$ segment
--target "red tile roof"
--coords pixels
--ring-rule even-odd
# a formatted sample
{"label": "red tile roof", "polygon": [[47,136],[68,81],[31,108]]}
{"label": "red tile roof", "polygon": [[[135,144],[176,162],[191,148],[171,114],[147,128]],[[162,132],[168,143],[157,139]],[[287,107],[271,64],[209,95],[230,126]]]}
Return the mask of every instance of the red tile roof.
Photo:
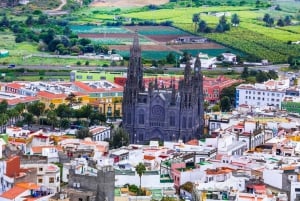
{"label": "red tile roof", "polygon": [[38,153],[42,153],[42,149],[45,148],[54,148],[58,150],[56,151],[62,151],[62,148],[59,146],[35,146],[31,148],[33,153],[38,154]]}
{"label": "red tile roof", "polygon": [[113,87],[111,88],[93,88],[91,87],[87,84],[83,82],[75,81],[74,84],[75,86],[88,93],[105,92],[123,92],[123,87],[117,84],[112,83],[113,85]]}
{"label": "red tile roof", "polygon": [[11,200],[12,200],[19,196],[21,194],[28,190],[28,189],[22,187],[16,186],[14,186],[14,187],[5,192],[1,195],[0,194],[0,198],[3,197],[1,198],[5,198]]}
{"label": "red tile roof", "polygon": [[67,94],[56,94],[45,91],[41,91],[37,93],[37,96],[40,97],[44,97],[49,99],[53,99],[66,98],[67,96]]}
{"label": "red tile roof", "polygon": [[16,89],[19,89],[23,86],[20,84],[16,83],[12,82],[14,83],[10,83],[5,86],[8,87]]}

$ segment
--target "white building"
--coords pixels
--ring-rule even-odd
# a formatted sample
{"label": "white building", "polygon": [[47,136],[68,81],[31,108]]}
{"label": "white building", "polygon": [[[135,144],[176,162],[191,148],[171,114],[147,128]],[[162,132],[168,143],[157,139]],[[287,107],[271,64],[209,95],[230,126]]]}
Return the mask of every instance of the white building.
{"label": "white building", "polygon": [[[209,57],[208,54],[199,53],[199,55],[198,55],[200,59],[201,63],[201,68],[211,69],[212,68],[216,68],[215,62],[216,64],[217,62],[217,58],[215,57]],[[193,57],[190,62],[191,62],[191,68],[194,68],[194,64],[196,60],[196,59],[197,58]],[[185,64],[180,64],[180,68],[184,68],[185,66]]]}
{"label": "white building", "polygon": [[224,59],[222,60],[225,62],[232,62],[232,63],[236,62],[236,55],[231,53],[223,53],[222,55]]}
{"label": "white building", "polygon": [[27,165],[23,165],[20,167],[27,168],[36,168],[37,170],[37,182],[36,180],[37,185],[45,187],[48,191],[52,194],[60,192],[60,180],[61,182],[60,173],[60,168],[57,166],[53,164],[25,164]]}
{"label": "white building", "polygon": [[236,89],[236,107],[239,107],[239,105],[247,105],[251,106],[255,108],[261,108],[269,106],[273,106],[277,108],[281,108],[281,104],[282,100],[285,95],[285,91],[289,86],[289,81],[288,79],[280,81],[270,80],[260,84],[261,83],[251,84],[243,84],[239,85]]}
{"label": "white building", "polygon": [[92,136],[93,141],[102,141],[108,138],[109,140],[111,133],[111,129],[110,127],[102,126],[92,126],[94,127],[90,127],[89,130],[93,137]]}

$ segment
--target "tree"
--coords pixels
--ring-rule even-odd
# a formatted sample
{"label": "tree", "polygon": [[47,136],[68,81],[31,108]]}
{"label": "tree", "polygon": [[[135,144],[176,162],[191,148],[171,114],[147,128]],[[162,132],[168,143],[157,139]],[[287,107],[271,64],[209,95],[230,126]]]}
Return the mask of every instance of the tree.
{"label": "tree", "polygon": [[249,76],[249,72],[248,67],[244,67],[242,73],[241,74],[241,78],[245,78],[244,79],[248,77]]}
{"label": "tree", "polygon": [[65,26],[64,31],[63,29],[63,33],[65,36],[69,36],[73,33],[72,32],[69,26]]}
{"label": "tree", "polygon": [[235,84],[234,85],[224,88],[220,93],[220,99],[222,99],[224,97],[229,97],[231,104],[232,106],[235,102],[236,87],[240,84]]}
{"label": "tree", "polygon": [[286,25],[291,25],[291,17],[290,16],[286,16],[284,19],[285,26]]}
{"label": "tree", "polygon": [[193,13],[193,17],[192,20],[194,24],[194,28],[195,26],[194,31],[195,32],[196,32],[196,28],[198,23],[199,23],[200,19],[200,14],[199,13],[195,13],[194,15]]}
{"label": "tree", "polygon": [[218,24],[215,30],[215,31],[220,33],[224,32],[224,26],[223,28],[222,24]]}
{"label": "tree", "polygon": [[0,22],[0,26],[3,27],[9,27],[10,23],[10,22],[5,14]]}
{"label": "tree", "polygon": [[41,102],[34,102],[36,103],[29,104],[27,108],[28,112],[34,115],[38,118],[38,121],[40,124],[39,120],[40,116],[44,113],[45,109],[45,104]]}
{"label": "tree", "polygon": [[0,113],[0,119],[1,133],[4,131],[4,127],[7,123],[9,119],[8,115],[5,113]]}
{"label": "tree", "polygon": [[269,80],[269,78],[267,74],[263,71],[259,70],[256,76],[256,82],[261,83],[265,81]]}
{"label": "tree", "polygon": [[143,163],[139,163],[135,168],[138,175],[139,175],[140,179],[140,188],[139,186],[140,190],[141,192],[141,178],[144,173],[145,173],[146,169],[145,165]]}
{"label": "tree", "polygon": [[113,129],[112,144],[111,146],[114,148],[119,148],[123,146],[127,146],[129,143],[129,136],[127,132],[123,129],[119,127],[114,130]]}
{"label": "tree", "polygon": [[232,15],[231,22],[233,25],[234,26],[238,26],[240,22],[240,21],[239,17],[236,13]]}
{"label": "tree", "polygon": [[65,100],[69,102],[69,106],[72,107],[76,102],[76,95],[75,94],[71,92],[66,98]]}
{"label": "tree", "polygon": [[64,129],[66,129],[70,127],[70,121],[67,119],[61,119],[60,122],[60,127]]}
{"label": "tree", "polygon": [[32,26],[34,22],[34,20],[32,16],[33,15],[29,15],[26,20],[25,23],[27,26]]}
{"label": "tree", "polygon": [[40,14],[42,15],[39,15],[38,22],[37,20],[38,24],[46,24],[48,20],[48,16],[44,14]]}
{"label": "tree", "polygon": [[213,112],[219,112],[220,110],[220,106],[217,104],[215,105],[211,108]]}
{"label": "tree", "polygon": [[15,108],[18,113],[18,116],[17,116],[19,120],[20,115],[21,116],[25,109],[25,104],[23,103],[18,103],[15,107]]}
{"label": "tree", "polygon": [[203,103],[204,107],[204,111],[206,111],[207,112],[210,105],[211,104],[207,101],[204,101],[204,105]]}
{"label": "tree", "polygon": [[83,128],[79,130],[77,130],[75,136],[76,134],[76,138],[81,139],[83,139],[87,137],[91,137],[91,134],[88,128]]}
{"label": "tree", "polygon": [[277,26],[284,27],[282,26],[286,26],[285,25],[284,21],[280,18],[279,20],[278,18],[277,25]]}
{"label": "tree", "polygon": [[270,18],[271,18],[270,14],[266,13],[263,18],[263,20],[266,24],[267,27],[269,24]]}
{"label": "tree", "polygon": [[8,105],[7,101],[6,100],[2,100],[0,103],[0,113],[5,113],[7,111]]}
{"label": "tree", "polygon": [[198,32],[205,32],[207,29],[207,23],[203,20],[201,20],[198,25]]}
{"label": "tree", "polygon": [[221,98],[220,103],[221,111],[226,112],[230,111],[231,106],[231,102],[229,97],[225,96]]}
{"label": "tree", "polygon": [[270,18],[268,22],[268,26],[271,27],[274,25],[274,18]]}
{"label": "tree", "polygon": [[175,55],[171,52],[166,56],[166,59],[167,63],[172,64],[174,64],[176,61]]}
{"label": "tree", "polygon": [[57,114],[58,117],[63,118],[68,118],[72,116],[72,110],[68,105],[64,104],[60,104],[55,110]]}
{"label": "tree", "polygon": [[53,129],[54,129],[57,123],[57,121],[58,121],[56,112],[52,110],[50,110],[49,112],[48,110],[47,117],[47,121],[51,124]]}
{"label": "tree", "polygon": [[6,114],[8,115],[9,119],[9,125],[11,125],[15,122],[17,117],[18,117],[18,111],[14,108],[7,110]]}
{"label": "tree", "polygon": [[22,114],[24,123],[26,123],[28,127],[29,127],[31,123],[33,123],[34,120],[34,116],[30,113],[24,113]]}

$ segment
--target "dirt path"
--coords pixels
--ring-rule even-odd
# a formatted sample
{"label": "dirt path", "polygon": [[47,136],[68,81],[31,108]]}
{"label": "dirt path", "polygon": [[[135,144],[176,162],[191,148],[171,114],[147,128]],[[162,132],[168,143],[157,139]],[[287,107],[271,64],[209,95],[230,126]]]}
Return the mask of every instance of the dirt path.
{"label": "dirt path", "polygon": [[67,1],[68,0],[61,0],[61,4],[59,5],[60,6],[50,11],[56,12],[54,11],[61,11],[63,6],[66,5]]}

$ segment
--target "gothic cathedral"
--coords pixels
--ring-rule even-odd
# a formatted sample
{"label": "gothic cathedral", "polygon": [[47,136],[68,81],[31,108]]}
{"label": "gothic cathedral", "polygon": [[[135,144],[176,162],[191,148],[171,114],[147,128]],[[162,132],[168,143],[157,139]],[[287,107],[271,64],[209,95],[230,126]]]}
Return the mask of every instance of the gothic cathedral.
{"label": "gothic cathedral", "polygon": [[204,122],[203,93],[203,78],[201,72],[201,66],[200,59],[197,57],[193,71],[189,62],[187,62],[184,72],[184,79],[179,82],[177,90],[173,81],[169,86],[158,87],[157,78],[154,83],[150,83],[147,89],[145,89],[143,78],[143,68],[141,54],[141,48],[139,44],[138,34],[136,33],[133,40],[133,44],[130,48],[130,56],[127,74],[126,84],[124,88],[122,108],[123,112],[123,119],[122,123],[123,127],[129,134],[130,143],[141,144],[145,144],[151,140],[170,141],[176,141],[181,140],[185,142],[192,139],[198,139],[203,133]]}

